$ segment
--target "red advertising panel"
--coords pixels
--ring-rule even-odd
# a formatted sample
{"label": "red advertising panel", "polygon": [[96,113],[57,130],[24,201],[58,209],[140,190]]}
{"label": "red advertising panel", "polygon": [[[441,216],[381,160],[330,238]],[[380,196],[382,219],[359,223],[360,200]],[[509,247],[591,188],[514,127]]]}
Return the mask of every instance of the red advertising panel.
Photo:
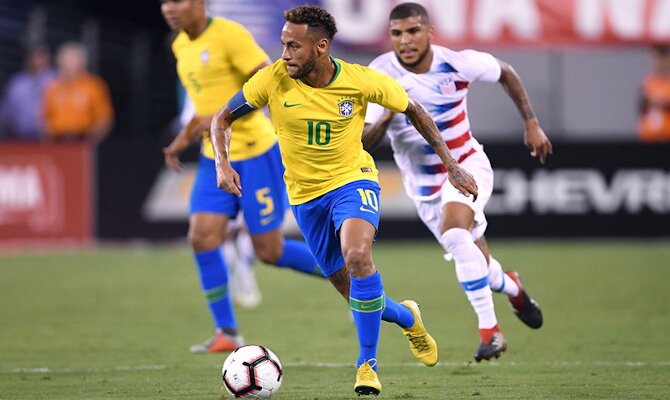
{"label": "red advertising panel", "polygon": [[[665,43],[670,42],[670,0],[415,0],[426,7],[435,30],[433,43],[453,47],[469,47],[498,45],[545,46]],[[337,40],[347,46],[376,49],[388,43],[388,19],[391,9],[404,0],[321,0],[322,4],[333,14],[338,24]]]}
{"label": "red advertising panel", "polygon": [[30,143],[0,143],[0,244],[9,245],[36,242],[67,242],[84,243],[89,241],[93,235],[92,190],[92,159],[90,147],[84,143],[34,144]]}

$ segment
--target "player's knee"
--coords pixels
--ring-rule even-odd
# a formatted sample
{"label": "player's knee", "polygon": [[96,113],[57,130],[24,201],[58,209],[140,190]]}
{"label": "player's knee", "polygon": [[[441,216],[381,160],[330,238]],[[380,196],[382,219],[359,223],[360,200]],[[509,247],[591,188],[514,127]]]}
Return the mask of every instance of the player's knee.
{"label": "player's knee", "polygon": [[374,269],[372,261],[370,249],[366,246],[353,246],[343,250],[343,255],[347,266],[351,272],[352,275],[357,276],[357,273],[364,273],[364,276],[368,274],[370,269]]}
{"label": "player's knee", "polygon": [[214,232],[210,232],[206,230],[191,227],[189,230],[187,237],[187,239],[191,247],[196,251],[204,251],[212,249],[217,247],[222,243],[222,238],[220,234]]}
{"label": "player's knee", "polygon": [[442,243],[445,247],[450,253],[455,254],[460,246],[468,243],[473,241],[471,233],[467,229],[459,228],[453,228],[446,230],[442,235]]}
{"label": "player's knee", "polygon": [[254,243],[254,248],[256,256],[264,263],[273,265],[277,263],[281,257],[282,251],[282,246],[278,243]]}

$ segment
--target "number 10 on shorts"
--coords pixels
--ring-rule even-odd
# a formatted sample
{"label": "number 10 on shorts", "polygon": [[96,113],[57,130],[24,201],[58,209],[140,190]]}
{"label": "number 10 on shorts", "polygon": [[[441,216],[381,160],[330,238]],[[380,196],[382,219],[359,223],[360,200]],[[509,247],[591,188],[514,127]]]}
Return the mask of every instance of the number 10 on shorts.
{"label": "number 10 on shorts", "polygon": [[[362,211],[378,212],[379,210],[379,206],[378,199],[376,194],[374,190],[358,188],[357,190],[361,198],[362,205],[361,208]],[[373,210],[366,210],[367,207],[371,208]]]}

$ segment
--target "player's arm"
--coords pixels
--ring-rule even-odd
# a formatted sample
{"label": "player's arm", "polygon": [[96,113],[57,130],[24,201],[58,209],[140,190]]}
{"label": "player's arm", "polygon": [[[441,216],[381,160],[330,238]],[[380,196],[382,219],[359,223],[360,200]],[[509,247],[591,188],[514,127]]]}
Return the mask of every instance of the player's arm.
{"label": "player's arm", "polygon": [[531,156],[538,157],[543,165],[548,154],[552,154],[552,145],[542,128],[533,110],[531,103],[519,76],[512,66],[505,62],[498,60],[501,68],[501,75],[499,81],[508,95],[514,102],[524,122],[525,126],[524,144],[531,150]]}
{"label": "player's arm", "polygon": [[182,170],[182,165],[179,159],[179,155],[185,150],[194,142],[202,138],[202,135],[209,125],[205,123],[210,119],[207,117],[202,117],[194,116],[186,126],[184,126],[168,147],[163,149],[165,165],[173,170],[178,171]]}
{"label": "player's arm", "polygon": [[[212,122],[213,116],[209,115],[207,116],[194,116],[186,126],[182,129],[169,146],[163,149],[165,161],[165,164],[172,170],[179,171],[183,168],[178,156],[194,142],[200,140],[205,131],[209,130]],[[248,74],[248,78],[250,78],[263,68],[271,64],[267,59],[257,66]]]}
{"label": "player's arm", "polygon": [[232,123],[237,119],[256,109],[246,101],[243,91],[239,90],[226,105],[212,118],[210,132],[214,152],[218,187],[223,189],[230,193],[241,197],[241,184],[239,174],[234,170],[230,164],[229,155],[229,149],[232,133]]}
{"label": "player's arm", "polygon": [[386,132],[392,120],[395,115],[396,114],[386,108],[380,119],[373,123],[365,123],[363,133],[361,140],[363,144],[364,149],[369,152],[373,151],[380,143]]}
{"label": "player's arm", "polygon": [[466,196],[473,195],[473,201],[475,201],[478,195],[477,185],[474,179],[468,172],[461,168],[456,159],[452,156],[440,134],[431,116],[419,102],[409,97],[408,106],[404,113],[412,124],[431,146],[438,155],[446,167],[448,174],[448,179],[452,185]]}

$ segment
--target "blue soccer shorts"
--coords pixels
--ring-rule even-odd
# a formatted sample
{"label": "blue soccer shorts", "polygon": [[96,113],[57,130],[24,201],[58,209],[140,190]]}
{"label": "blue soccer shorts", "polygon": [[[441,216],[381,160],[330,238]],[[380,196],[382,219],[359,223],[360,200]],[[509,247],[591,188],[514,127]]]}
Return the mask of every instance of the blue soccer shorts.
{"label": "blue soccer shorts", "polygon": [[258,156],[246,160],[231,162],[232,168],[239,174],[242,188],[242,197],[240,198],[217,187],[215,164],[214,160],[201,156],[198,165],[190,201],[190,210],[191,214],[200,212],[226,215],[234,220],[241,209],[250,234],[262,234],[278,228],[282,225],[286,210],[289,206],[283,176],[284,170],[277,142],[268,151]]}
{"label": "blue soccer shorts", "polygon": [[339,236],[339,231],[344,221],[350,218],[358,218],[369,221],[377,230],[380,218],[379,205],[379,199],[380,187],[376,182],[368,180],[358,180],[342,186],[306,203],[291,206],[296,220],[308,246],[327,278],[343,267],[345,263],[343,258]]}

